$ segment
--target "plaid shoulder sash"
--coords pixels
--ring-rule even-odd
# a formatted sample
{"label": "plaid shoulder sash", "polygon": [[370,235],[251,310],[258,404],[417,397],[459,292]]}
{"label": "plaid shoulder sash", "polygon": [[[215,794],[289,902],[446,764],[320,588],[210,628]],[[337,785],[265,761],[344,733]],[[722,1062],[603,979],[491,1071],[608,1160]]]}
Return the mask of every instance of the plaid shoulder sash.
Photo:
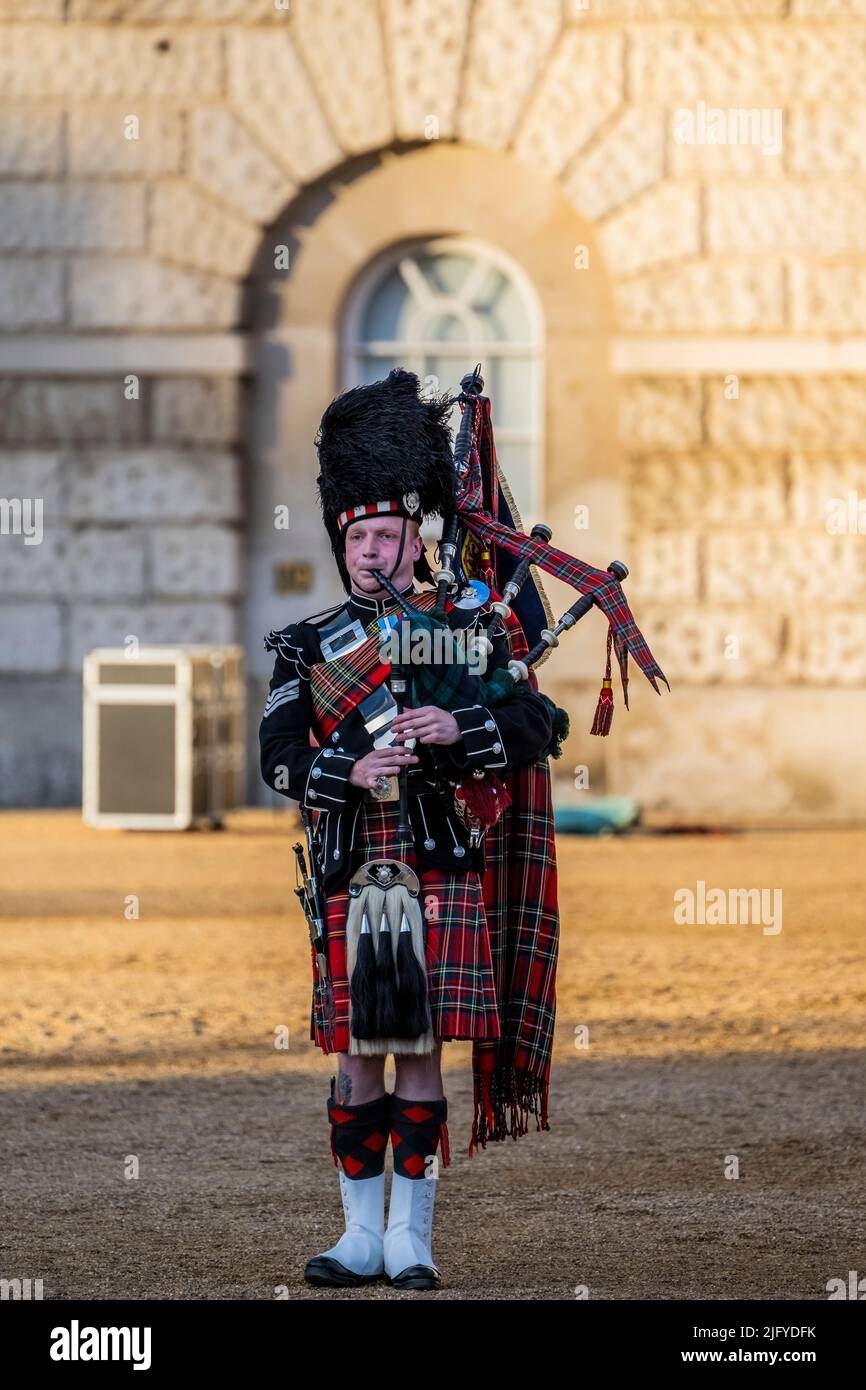
{"label": "plaid shoulder sash", "polygon": [[[362,644],[346,655],[332,660],[312,663],[310,670],[310,688],[318,735],[325,739],[360,702],[380,686],[390,673],[391,664],[380,660],[378,652],[384,638],[377,617],[364,627],[368,637]],[[436,590],[426,590],[412,595],[411,601],[414,606],[427,612],[435,606]],[[392,612],[399,613],[400,609],[395,602]]]}

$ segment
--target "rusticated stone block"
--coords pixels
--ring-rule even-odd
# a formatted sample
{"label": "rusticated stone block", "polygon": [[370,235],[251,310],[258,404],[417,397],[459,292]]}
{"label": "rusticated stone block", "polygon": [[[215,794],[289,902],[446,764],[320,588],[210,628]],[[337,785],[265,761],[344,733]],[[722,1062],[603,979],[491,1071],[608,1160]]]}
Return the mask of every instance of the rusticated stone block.
{"label": "rusticated stone block", "polygon": [[866,679],[866,609],[829,611],[823,606],[812,608],[797,608],[792,619],[792,656],[790,678],[816,685],[853,685],[861,687]]}
{"label": "rusticated stone block", "polygon": [[261,146],[234,114],[223,108],[198,108],[190,117],[190,169],[193,178],[217,197],[241,211],[249,221],[264,223],[271,222],[288,202],[297,186]]}
{"label": "rusticated stone block", "polygon": [[[57,523],[57,518],[43,507],[40,521],[37,512],[24,513],[28,529],[27,534],[0,534],[0,589],[5,599],[17,598],[24,599],[64,597],[67,591],[67,574],[66,527]],[[10,521],[7,525],[18,524]]]}
{"label": "rusticated stone block", "polygon": [[54,175],[60,172],[62,155],[62,113],[28,106],[2,106],[0,110],[0,173],[5,176]]}
{"label": "rusticated stone block", "polygon": [[696,184],[666,182],[650,189],[606,219],[600,229],[600,240],[607,265],[614,276],[630,275],[649,267],[699,253],[700,247],[700,225],[699,190]]}
{"label": "rusticated stone block", "polygon": [[866,249],[866,188],[838,181],[803,183],[779,182],[772,184],[714,184],[708,190],[708,235],[710,248],[715,251],[754,254],[777,251],[812,251],[823,256]]}
{"label": "rusticated stone block", "polygon": [[841,177],[862,177],[866,171],[866,103],[858,103],[807,105],[795,106],[790,113],[789,124],[790,173],[813,179],[822,175]]}
{"label": "rusticated stone block", "polygon": [[231,327],[237,322],[240,312],[240,286],[225,279],[140,259],[119,257],[111,260],[83,260],[72,263],[70,291],[73,321],[77,326],[133,329],[165,327],[172,330]]}
{"label": "rusticated stone block", "polygon": [[662,178],[664,174],[665,114],[663,107],[630,106],[625,108],[612,126],[577,163],[574,172],[563,180],[567,195],[580,213],[591,220],[598,220]]}
{"label": "rusticated stone block", "polygon": [[786,328],[785,269],[782,263],[765,256],[757,260],[701,260],[614,284],[618,325],[625,332],[678,332],[771,331]]}
{"label": "rusticated stone block", "polygon": [[154,594],[168,597],[234,597],[241,591],[239,534],[226,527],[207,525],[194,526],[160,527],[150,533]]}
{"label": "rusticated stone block", "polygon": [[161,443],[190,444],[233,444],[239,437],[240,386],[236,378],[171,378],[154,383],[152,409],[154,439]]}
{"label": "rusticated stone block", "polygon": [[825,20],[861,17],[866,16],[866,0],[791,0],[791,15],[798,19],[808,19]]}
{"label": "rusticated stone block", "polygon": [[61,262],[42,258],[27,261],[4,256],[0,261],[0,325],[6,331],[52,327],[62,324],[64,317],[63,290],[63,267]]}
{"label": "rusticated stone block", "polygon": [[62,21],[64,17],[64,6],[65,0],[0,0],[0,19],[9,19],[21,21],[30,20],[47,20]]}
{"label": "rusticated stone block", "polygon": [[541,77],[551,90],[568,85],[568,74],[561,61],[555,66],[552,48],[560,29],[561,13],[557,0],[540,0],[529,8],[518,0],[478,0],[473,10],[471,41],[462,86],[462,97],[458,114],[458,134],[463,139],[480,146],[503,149],[508,145],[532,87]]}
{"label": "rusticated stone block", "polygon": [[242,277],[247,273],[260,238],[259,228],[225,210],[183,180],[171,180],[157,183],[152,190],[152,248],[161,258],[227,277]]}
{"label": "rusticated stone block", "polygon": [[699,380],[679,378],[635,378],[623,379],[620,398],[620,436],[627,448],[652,451],[658,449],[683,450],[697,446],[701,440],[701,389]]}
{"label": "rusticated stone block", "polygon": [[143,533],[126,527],[86,527],[69,532],[67,539],[66,568],[69,597],[117,598],[143,598],[145,591],[145,539]]}
{"label": "rusticated stone block", "polygon": [[127,400],[124,393],[124,379],[120,374],[114,381],[56,381],[40,379],[8,379],[0,384],[0,440],[15,443],[111,442],[136,441],[141,439],[143,430],[141,399]]}
{"label": "rusticated stone block", "polygon": [[717,19],[733,19],[784,18],[788,0],[590,0],[589,13],[596,19],[632,19],[691,20],[700,18]]}
{"label": "rusticated stone block", "polygon": [[[573,29],[568,31],[543,67],[540,80],[526,115],[521,122],[515,143],[515,152],[520,159],[552,177],[558,176],[568,162],[613,113],[623,100],[622,36],[616,32]],[[533,54],[530,50],[526,72],[521,79],[533,74]],[[543,6],[537,6],[552,28],[553,14],[548,16]],[[525,18],[520,21],[521,41],[525,33]],[[537,35],[540,41],[546,31],[542,27]]]}
{"label": "rusticated stone block", "polygon": [[236,613],[233,605],[226,602],[182,602],[156,601],[149,603],[102,604],[89,601],[71,605],[69,625],[69,669],[79,671],[85,654],[97,647],[122,647],[129,636],[135,636],[141,644],[229,643],[236,640]]}
{"label": "rusticated stone block", "polygon": [[274,159],[300,181],[313,179],[341,161],[341,151],[320,107],[319,100],[289,35],[243,29],[227,33],[230,89],[235,106],[243,113],[244,122]]}
{"label": "rusticated stone block", "polygon": [[790,461],[791,475],[791,510],[795,524],[808,529],[827,532],[828,519],[835,528],[839,517],[842,534],[850,528],[852,533],[862,534],[866,542],[866,453],[834,454],[829,452],[817,455],[793,454]]}
{"label": "rusticated stone block", "polygon": [[[395,125],[399,138],[440,138],[453,136],[455,111],[460,91],[460,80],[470,9],[469,0],[387,0],[385,15],[390,51],[393,55],[391,74],[393,84]],[[431,117],[436,121],[435,135],[428,132]]]}
{"label": "rusticated stone block", "polygon": [[228,22],[252,24],[271,23],[286,23],[295,0],[69,0],[72,19],[94,22],[122,22],[126,24],[142,24],[196,21],[219,24]]}
{"label": "rusticated stone block", "polygon": [[80,185],[72,186],[25,183],[9,183],[4,186],[0,209],[0,249],[35,251],[85,250],[132,251],[142,249],[145,242],[144,189],[140,186]]}
{"label": "rusticated stone block", "polygon": [[793,378],[740,378],[738,399],[725,399],[723,381],[706,383],[709,439],[714,445],[727,449],[765,449],[841,447],[859,447],[866,435],[866,396],[861,377],[802,376]]}
{"label": "rusticated stone block", "polygon": [[60,671],[63,665],[63,645],[64,627],[61,608],[58,604],[48,602],[0,602],[0,673],[17,675]]}
{"label": "rusticated stone block", "polygon": [[641,607],[640,623],[643,631],[651,636],[651,648],[671,683],[714,684],[784,683],[785,673],[781,664],[784,648],[785,625],[781,614],[746,608],[719,609],[703,607],[678,607],[674,610],[653,607],[649,602]]}
{"label": "rusticated stone block", "polygon": [[[706,181],[733,179],[771,181],[785,177],[790,137],[788,112],[780,107],[756,108],[737,108],[736,125],[727,106],[720,107],[708,100],[699,119],[697,107],[677,108],[668,112],[668,137],[667,148],[668,166],[672,176],[698,178]],[[695,136],[702,130],[703,139],[683,140],[682,109],[690,110]],[[713,122],[718,122],[725,135],[726,143],[709,143],[707,137]],[[714,113],[719,110],[724,112],[723,120]]]}
{"label": "rusticated stone block", "polygon": [[[183,114],[174,110],[134,103],[125,105],[85,107],[73,106],[68,113],[69,172],[90,177],[145,176],[169,175],[180,172],[182,165]],[[136,127],[129,123],[130,117],[137,117],[137,137],[130,138]]]}
{"label": "rusticated stone block", "polygon": [[866,814],[866,748],[861,740],[847,740],[846,757],[839,757],[839,730],[858,726],[862,693],[851,690],[780,689],[772,685],[765,689],[720,687],[689,691],[689,719],[683,719],[682,701],[649,695],[619,722],[619,772],[610,791],[629,794],[647,808],[700,822],[742,825],[761,818],[786,816],[833,817]]}
{"label": "rusticated stone block", "polygon": [[628,61],[630,99],[681,103],[711,101],[713,105],[731,104],[748,108],[778,104],[783,101],[860,100],[866,83],[866,45],[862,31],[840,26],[785,26],[761,22],[708,28],[665,23],[635,27],[630,34]]}
{"label": "rusticated stone block", "polygon": [[42,100],[71,97],[79,104],[89,100],[167,102],[185,107],[192,98],[207,100],[221,97],[223,88],[221,36],[216,30],[174,31],[170,37],[141,28],[18,24],[7,28],[0,49],[0,89],[8,100],[35,98]]}
{"label": "rusticated stone block", "polygon": [[698,556],[698,538],[695,534],[680,532],[647,533],[639,530],[633,541],[631,551],[635,558],[628,581],[628,593],[647,602],[667,603],[697,598],[699,579]]}
{"label": "rusticated stone block", "polygon": [[61,517],[62,487],[61,455],[58,451],[14,450],[3,450],[0,454],[0,497],[8,499],[15,498],[42,498],[43,527],[50,523],[56,524]]}
{"label": "rusticated stone block", "polygon": [[861,333],[866,322],[866,267],[861,264],[816,264],[806,260],[794,262],[791,267],[791,290],[793,327],[802,332],[843,333]]}
{"label": "rusticated stone block", "polygon": [[783,455],[750,454],[722,455],[711,453],[667,453],[649,455],[637,454],[630,457],[628,496],[630,513],[638,529],[657,529],[731,526],[754,527],[781,525],[787,520],[785,459]]}
{"label": "rusticated stone block", "polygon": [[817,602],[823,607],[832,602],[850,603],[866,601],[866,549],[862,537],[813,534],[806,531],[762,532],[715,533],[706,538],[707,595],[712,602],[746,603],[754,600],[780,602]]}
{"label": "rusticated stone block", "polygon": [[37,19],[62,21],[64,16],[64,6],[65,0],[0,0],[0,19],[27,20]]}
{"label": "rusticated stone block", "polygon": [[154,448],[123,452],[94,449],[79,455],[70,463],[69,504],[71,518],[94,521],[165,520],[180,521],[236,519],[239,514],[237,461],[234,455],[216,451],[182,451]]}
{"label": "rusticated stone block", "polygon": [[388,100],[388,83],[379,10],[375,0],[334,0],[326,6],[299,6],[295,11],[293,34],[322,99],[331,126],[345,151],[358,152],[387,146],[395,136]]}

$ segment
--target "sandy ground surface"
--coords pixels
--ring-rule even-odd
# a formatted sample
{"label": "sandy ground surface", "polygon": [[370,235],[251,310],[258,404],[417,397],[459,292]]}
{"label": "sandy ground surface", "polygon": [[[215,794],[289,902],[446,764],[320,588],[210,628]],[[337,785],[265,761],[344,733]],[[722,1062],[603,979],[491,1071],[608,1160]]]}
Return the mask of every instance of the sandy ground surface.
{"label": "sandy ground surface", "polygon": [[[325,1103],[333,1063],[310,1043],[308,937],[292,887],[290,844],[298,832],[292,811],[247,810],[228,816],[224,832],[146,833],[88,830],[75,811],[0,812],[0,1162],[2,1166],[0,1277],[43,1278],[45,1298],[273,1299],[277,1289],[290,1298],[570,1299],[580,1287],[601,1299],[824,1299],[827,1279],[866,1269],[866,1204],[862,1180],[866,1148],[865,831],[559,838],[562,939],[550,1129],[466,1157],[471,1119],[470,1043],[444,1048],[452,1157],[438,1190],[433,1249],[445,1283],[438,1293],[396,1293],[383,1284],[341,1293],[311,1290],[302,1280],[303,1263],[343,1230],[338,1182],[329,1153]],[[674,923],[674,892],[702,880],[710,887],[782,889],[782,931],[766,935],[759,923],[707,926]]]}

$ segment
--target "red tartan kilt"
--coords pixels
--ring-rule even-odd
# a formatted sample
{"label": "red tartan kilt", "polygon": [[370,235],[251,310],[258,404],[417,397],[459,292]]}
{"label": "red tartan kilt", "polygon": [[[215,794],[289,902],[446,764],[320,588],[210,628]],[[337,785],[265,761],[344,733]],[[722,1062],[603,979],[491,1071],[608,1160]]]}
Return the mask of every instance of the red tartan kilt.
{"label": "red tartan kilt", "polygon": [[[425,918],[425,947],[429,996],[435,1036],[440,1039],[498,1039],[501,1033],[492,956],[480,875],[472,870],[459,874],[429,869],[420,873],[422,910]],[[313,980],[310,1036],[324,1052],[349,1052],[349,989],[346,971],[345,927],[349,901],[348,880],[345,889],[329,896],[326,907],[327,927],[327,951],[336,1007],[336,1022],[333,1048],[327,1045],[316,987],[315,952],[310,952]],[[357,820],[351,868],[352,874],[368,858],[398,858],[418,871],[414,846],[410,845],[395,853],[398,802],[364,802]]]}

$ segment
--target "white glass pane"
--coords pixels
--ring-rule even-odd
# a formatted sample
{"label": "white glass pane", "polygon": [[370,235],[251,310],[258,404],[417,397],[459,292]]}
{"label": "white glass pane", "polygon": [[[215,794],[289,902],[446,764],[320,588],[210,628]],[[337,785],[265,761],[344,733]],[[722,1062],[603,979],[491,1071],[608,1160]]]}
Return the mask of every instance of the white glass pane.
{"label": "white glass pane", "polygon": [[497,267],[490,267],[481,280],[478,292],[473,299],[473,306],[482,316],[488,327],[489,336],[496,341],[529,341],[530,327],[527,312],[517,289]]}
{"label": "white glass pane", "polygon": [[418,266],[432,290],[439,294],[456,295],[464,283],[474,261],[468,255],[450,252],[438,252],[434,251],[423,253],[416,258]]}
{"label": "white glass pane", "polygon": [[375,288],[367,304],[361,327],[362,340],[393,341],[401,336],[401,324],[404,319],[409,300],[409,291],[395,266]]}
{"label": "white glass pane", "polygon": [[455,316],[450,314],[442,314],[428,320],[424,337],[426,341],[435,342],[465,342],[468,336],[465,325]]}
{"label": "white glass pane", "polygon": [[369,384],[387,377],[393,367],[404,365],[395,356],[381,357],[373,357],[365,355],[359,359],[357,380],[348,384],[352,385]]}

